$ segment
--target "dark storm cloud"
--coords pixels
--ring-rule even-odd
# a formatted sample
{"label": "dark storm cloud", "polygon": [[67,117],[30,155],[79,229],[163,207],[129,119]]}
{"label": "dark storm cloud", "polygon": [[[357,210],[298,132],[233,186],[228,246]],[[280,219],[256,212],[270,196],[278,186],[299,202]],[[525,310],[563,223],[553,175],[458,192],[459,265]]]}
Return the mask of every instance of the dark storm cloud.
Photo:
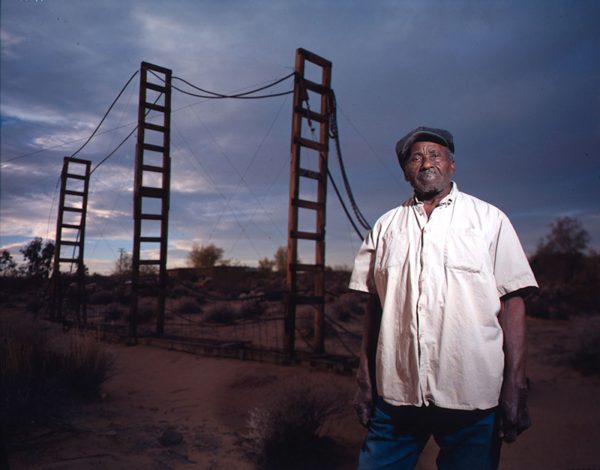
{"label": "dark storm cloud", "polygon": [[[460,188],[499,206],[509,214],[530,252],[553,218],[562,215],[577,216],[592,235],[593,246],[600,244],[600,178],[599,36],[600,5],[595,1],[459,2],[425,1],[316,1],[198,1],[111,1],[81,4],[70,1],[12,1],[1,3],[2,61],[1,73],[2,245],[53,231],[57,180],[64,157],[80,147],[96,126],[112,100],[143,59],[173,69],[174,74],[206,88],[225,93],[259,86],[292,72],[295,48],[304,47],[331,60],[344,158],[356,198],[369,221],[410,195],[393,153],[395,141],[412,128],[425,124],[449,128],[457,141],[457,180]],[[280,98],[258,102],[209,102],[174,92],[171,141],[173,162],[170,247],[170,262],[181,263],[193,241],[212,242],[225,247],[227,257],[252,264],[286,242],[291,99]],[[120,247],[130,250],[132,173],[134,137],[92,175],[88,239],[94,259],[105,268]],[[138,83],[136,78],[124,93],[95,138],[79,155],[97,164],[135,127]],[[359,244],[330,187],[328,207],[328,263],[349,264]],[[340,184],[339,170],[332,152],[330,167]],[[289,80],[278,91],[292,88]]]}

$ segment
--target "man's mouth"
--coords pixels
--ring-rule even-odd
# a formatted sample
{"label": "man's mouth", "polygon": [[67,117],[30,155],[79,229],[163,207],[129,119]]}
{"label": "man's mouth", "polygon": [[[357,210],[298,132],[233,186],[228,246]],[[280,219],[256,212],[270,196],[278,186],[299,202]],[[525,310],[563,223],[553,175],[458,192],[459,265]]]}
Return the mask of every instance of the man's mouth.
{"label": "man's mouth", "polygon": [[433,179],[437,177],[437,172],[434,171],[436,170],[425,170],[419,173],[419,179],[424,180],[429,180]]}

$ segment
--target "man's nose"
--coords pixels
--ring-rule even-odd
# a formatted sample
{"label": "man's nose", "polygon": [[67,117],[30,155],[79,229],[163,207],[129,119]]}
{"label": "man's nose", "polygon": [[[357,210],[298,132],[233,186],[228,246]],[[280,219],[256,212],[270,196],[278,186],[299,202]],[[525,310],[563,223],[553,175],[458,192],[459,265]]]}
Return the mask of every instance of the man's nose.
{"label": "man's nose", "polygon": [[427,155],[423,155],[422,161],[421,164],[421,170],[425,170],[431,168],[433,165],[433,158]]}

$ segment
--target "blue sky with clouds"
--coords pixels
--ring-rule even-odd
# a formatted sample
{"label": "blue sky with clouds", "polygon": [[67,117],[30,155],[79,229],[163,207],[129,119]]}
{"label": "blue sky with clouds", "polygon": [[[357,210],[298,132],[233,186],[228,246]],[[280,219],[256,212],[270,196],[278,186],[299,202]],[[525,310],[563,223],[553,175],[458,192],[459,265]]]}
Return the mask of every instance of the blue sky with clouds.
{"label": "blue sky with clouds", "polygon": [[[393,154],[396,140],[419,124],[448,128],[456,140],[456,178],[459,188],[496,205],[508,214],[530,254],[555,217],[576,216],[592,236],[591,247],[600,248],[600,3],[594,0],[446,1],[439,0],[385,1],[240,1],[148,1],[2,0],[0,22],[1,43],[0,94],[1,136],[0,247],[18,255],[18,248],[35,236],[53,240],[57,206],[57,184],[64,156],[73,153],[89,136],[125,82],[145,60],[172,69],[174,74],[206,89],[226,93],[254,88],[291,73],[296,49],[301,46],[332,61],[341,142],[347,171],[358,205],[371,224],[381,214],[411,195]],[[286,243],[291,115],[291,98],[286,96],[264,100],[202,100],[174,92],[171,141],[172,181],[169,245],[169,267],[183,266],[192,243],[216,243],[233,262],[252,265]],[[132,251],[132,197],[134,138],[92,174],[85,261],[92,271],[110,272],[120,248]],[[94,138],[78,156],[99,163],[136,125],[138,80],[136,76]],[[359,243],[330,186],[327,211],[327,265],[351,265]],[[330,154],[330,168],[338,184],[342,182],[334,153]],[[290,80],[278,86],[278,92],[292,89]]]}

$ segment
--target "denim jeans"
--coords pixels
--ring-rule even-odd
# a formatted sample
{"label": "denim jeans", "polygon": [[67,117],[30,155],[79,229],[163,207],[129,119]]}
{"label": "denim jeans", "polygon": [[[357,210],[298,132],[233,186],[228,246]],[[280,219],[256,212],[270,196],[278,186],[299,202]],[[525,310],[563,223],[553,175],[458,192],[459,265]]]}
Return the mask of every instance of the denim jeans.
{"label": "denim jeans", "polygon": [[368,432],[359,455],[358,470],[414,469],[418,459],[430,436],[433,436],[440,449],[436,462],[439,469],[491,470],[498,469],[501,442],[498,432],[497,409],[468,411],[444,409],[432,405],[419,407],[405,406],[396,407],[388,404],[380,399],[376,406],[368,427]]}

